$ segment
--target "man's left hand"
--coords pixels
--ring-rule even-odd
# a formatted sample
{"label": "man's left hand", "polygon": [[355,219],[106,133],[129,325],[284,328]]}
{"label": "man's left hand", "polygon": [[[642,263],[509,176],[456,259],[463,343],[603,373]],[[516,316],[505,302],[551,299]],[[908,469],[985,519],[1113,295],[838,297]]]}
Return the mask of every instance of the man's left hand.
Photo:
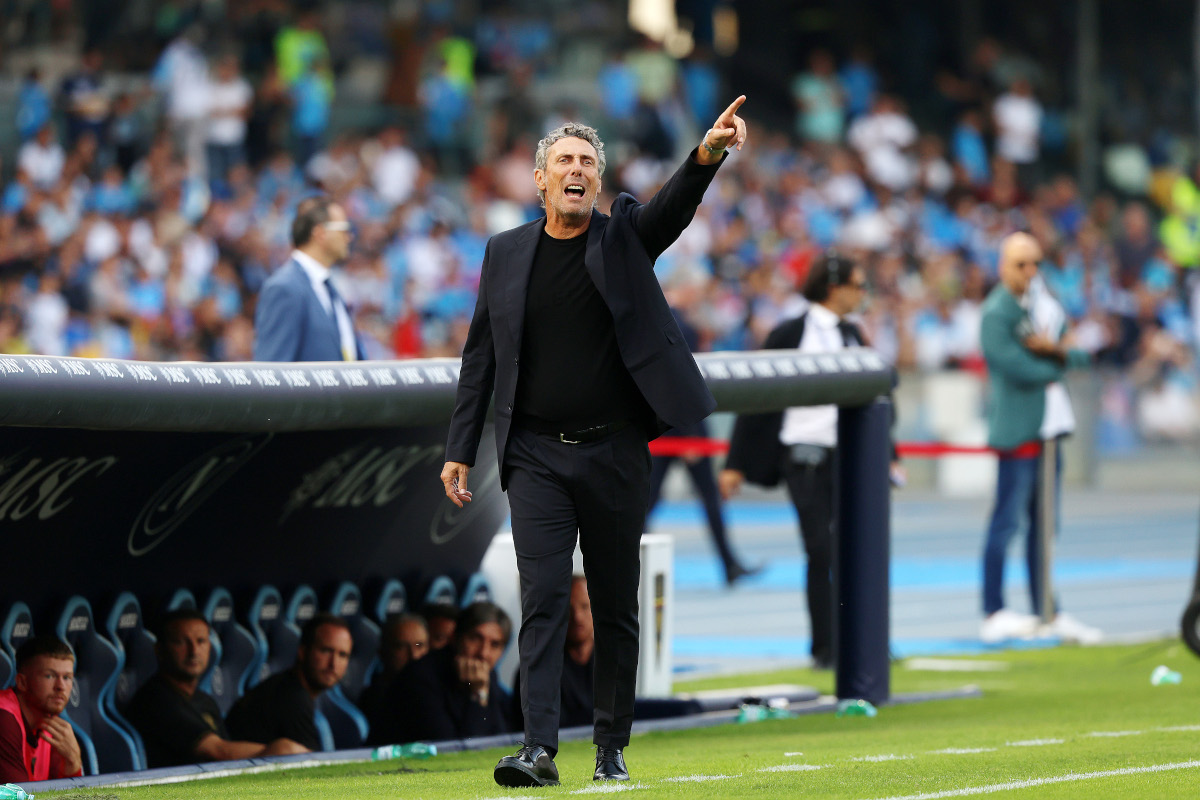
{"label": "man's left hand", "polygon": [[716,153],[711,153],[704,146],[700,147],[698,153],[701,163],[710,164],[720,160],[723,150],[735,145],[740,152],[747,138],[747,127],[745,121],[735,113],[746,100],[746,95],[741,95],[720,115],[710,130],[706,132],[704,142]]}
{"label": "man's left hand", "polygon": [[82,767],[81,750],[71,725],[61,717],[55,716],[46,719],[40,732],[41,737],[50,743],[52,749],[58,753],[62,762],[63,776],[74,776],[81,772]]}

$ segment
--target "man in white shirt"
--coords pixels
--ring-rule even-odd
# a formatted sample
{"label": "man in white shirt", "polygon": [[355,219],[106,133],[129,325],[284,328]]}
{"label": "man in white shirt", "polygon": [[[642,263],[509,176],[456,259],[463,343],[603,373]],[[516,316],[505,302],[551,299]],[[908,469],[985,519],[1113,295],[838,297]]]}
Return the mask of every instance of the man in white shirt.
{"label": "man in white shirt", "polygon": [[292,228],[294,249],[288,262],[273,273],[264,285],[256,307],[254,357],[257,361],[362,361],[364,354],[355,332],[350,312],[332,281],[331,267],[347,258],[352,237],[350,224],[342,207],[326,195],[306,198],[298,206]]}
{"label": "man in white shirt", "polygon": [[226,180],[230,168],[245,161],[244,145],[247,129],[247,122],[254,96],[251,86],[240,73],[238,58],[235,54],[225,54],[217,61],[214,80],[208,85],[208,116],[207,141],[209,182]]}
{"label": "man in white shirt", "polygon": [[[735,424],[726,466],[718,478],[722,494],[727,499],[736,494],[745,480],[766,486],[776,485],[782,477],[796,508],[808,563],[806,586],[812,632],[812,655],[814,668],[831,669],[836,659],[833,638],[835,616],[832,579],[834,474],[833,451],[837,444],[838,408],[833,405],[790,408],[781,413],[741,415]],[[797,349],[803,353],[828,353],[863,344],[862,332],[845,317],[861,305],[866,287],[865,270],[849,258],[830,252],[813,264],[802,291],[811,304],[806,313],[775,328],[763,343],[763,349]]]}
{"label": "man in white shirt", "polygon": [[52,189],[61,176],[65,161],[65,153],[56,138],[53,126],[47,124],[38,131],[35,138],[23,144],[18,153],[17,166],[26,172],[35,185],[44,190]]}
{"label": "man in white shirt", "polygon": [[1039,157],[1043,108],[1034,96],[1032,87],[1028,79],[1020,78],[1014,81],[1009,91],[996,99],[993,108],[993,118],[996,128],[996,155],[1017,166],[1020,182],[1024,188],[1029,189],[1034,178],[1033,169]]}

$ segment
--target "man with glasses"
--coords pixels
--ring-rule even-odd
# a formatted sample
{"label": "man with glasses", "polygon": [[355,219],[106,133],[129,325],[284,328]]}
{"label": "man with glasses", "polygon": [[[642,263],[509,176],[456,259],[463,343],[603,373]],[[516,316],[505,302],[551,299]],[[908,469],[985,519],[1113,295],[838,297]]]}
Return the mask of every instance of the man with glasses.
{"label": "man with glasses", "polygon": [[258,300],[255,321],[254,359],[258,361],[298,362],[363,360],[365,356],[354,327],[350,311],[335,287],[331,275],[331,267],[347,258],[353,231],[343,208],[326,195],[306,198],[298,205],[292,227],[293,252],[287,263],[274,272],[264,285]]}
{"label": "man with glasses", "polygon": [[[738,493],[744,480],[771,487],[784,480],[799,518],[801,535],[807,558],[807,595],[812,631],[812,656],[814,669],[832,669],[835,659],[833,636],[835,615],[831,567],[834,545],[834,473],[833,452],[837,442],[838,408],[834,405],[789,408],[779,413],[740,415],[735,424],[726,466],[719,476],[719,486],[725,500]],[[763,343],[763,349],[794,349],[804,353],[829,353],[865,343],[861,330],[845,317],[861,305],[866,291],[865,270],[847,257],[829,252],[811,266],[802,293],[811,304],[805,313],[776,327]]]}

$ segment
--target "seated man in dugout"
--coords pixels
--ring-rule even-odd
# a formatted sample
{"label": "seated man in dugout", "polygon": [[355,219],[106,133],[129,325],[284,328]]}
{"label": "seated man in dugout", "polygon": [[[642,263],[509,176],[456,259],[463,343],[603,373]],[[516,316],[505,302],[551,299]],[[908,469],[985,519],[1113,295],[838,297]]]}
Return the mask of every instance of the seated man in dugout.
{"label": "seated man in dugout", "polygon": [[215,699],[197,687],[207,668],[211,657],[210,627],[206,619],[197,609],[172,610],[161,619],[157,632],[156,653],[159,669],[135,694],[127,710],[127,717],[141,735],[145,746],[148,766],[152,768],[213,761],[244,759],[259,756],[305,752],[305,748],[291,739],[279,738],[267,744],[231,740]]}
{"label": "seated man in dugout", "polygon": [[459,611],[458,607],[450,603],[439,602],[425,604],[422,609],[422,615],[426,621],[429,638],[429,652],[439,650],[450,644],[454,637]]}
{"label": "seated man in dugout", "polygon": [[379,716],[381,729],[371,737],[377,743],[394,743],[459,739],[505,733],[513,730],[509,716],[511,697],[500,687],[495,668],[511,638],[512,622],[504,611],[492,603],[477,602],[462,610],[458,618],[454,639],[450,645],[410,664],[393,682]]}
{"label": "seated man in dugout", "polygon": [[352,649],[352,636],[344,618],[321,612],[304,624],[294,666],[268,678],[252,689],[233,706],[227,718],[228,730],[236,738],[265,743],[282,737],[292,739],[308,751],[321,750],[321,740],[314,720],[315,702],[320,694],[337,685],[345,675]]}
{"label": "seated man in dugout", "polygon": [[82,772],[81,750],[70,723],[60,716],[69,700],[74,684],[75,656],[69,645],[52,635],[39,635],[26,640],[16,651],[16,674],[14,686],[0,692],[0,783],[20,783],[80,776]]}
{"label": "seated man in dugout", "polygon": [[385,622],[381,634],[379,652],[382,668],[372,679],[359,698],[358,705],[367,717],[371,732],[371,740],[374,741],[374,732],[386,726],[380,718],[380,713],[384,706],[388,690],[396,678],[410,664],[424,657],[429,651],[429,633],[425,621],[420,615],[408,613],[389,616]]}

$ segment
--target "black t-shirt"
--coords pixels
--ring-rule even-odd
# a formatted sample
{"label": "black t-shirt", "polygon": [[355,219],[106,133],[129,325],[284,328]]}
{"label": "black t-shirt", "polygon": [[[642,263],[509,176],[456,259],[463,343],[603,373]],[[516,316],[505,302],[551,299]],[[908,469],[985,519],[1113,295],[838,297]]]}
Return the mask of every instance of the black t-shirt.
{"label": "black t-shirt", "polygon": [[235,703],[227,717],[226,723],[233,738],[265,744],[282,737],[289,738],[314,751],[322,750],[320,739],[314,720],[314,704],[312,698],[304,687],[296,670],[292,668],[272,676],[255,687]]}
{"label": "black t-shirt", "polygon": [[154,768],[196,763],[203,760],[196,751],[198,743],[210,733],[228,741],[229,737],[217,703],[211,696],[197,689],[189,699],[159,675],[155,674],[133,696],[126,711],[126,717],[140,733],[144,743],[149,767]]}
{"label": "black t-shirt", "polygon": [[542,232],[528,283],[516,400],[516,414],[521,425],[540,432],[573,431],[618,421],[641,422],[649,410],[620,356],[612,315],[585,267],[586,234],[562,241]]}

